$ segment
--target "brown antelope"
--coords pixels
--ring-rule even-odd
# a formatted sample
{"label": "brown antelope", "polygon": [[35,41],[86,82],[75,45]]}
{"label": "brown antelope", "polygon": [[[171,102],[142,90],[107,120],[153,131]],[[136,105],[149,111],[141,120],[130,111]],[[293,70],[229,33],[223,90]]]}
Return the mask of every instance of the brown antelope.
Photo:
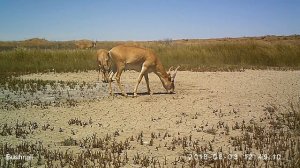
{"label": "brown antelope", "polygon": [[111,66],[111,63],[108,50],[102,49],[98,49],[96,55],[97,53],[97,59],[99,71],[98,76],[98,80],[99,82],[100,74],[101,72],[102,74],[102,80],[103,82],[108,83],[108,74],[110,70]]}
{"label": "brown antelope", "polygon": [[116,73],[116,80],[118,84],[120,90],[123,95],[127,96],[120,82],[120,78],[122,73],[125,69],[128,70],[134,70],[140,72],[136,85],[134,89],[134,96],[137,96],[137,92],[138,86],[141,81],[142,77],[144,77],[147,85],[147,89],[149,94],[153,94],[152,93],[149,86],[149,82],[148,73],[153,72],[159,77],[161,81],[163,86],[168,92],[173,93],[175,88],[174,81],[179,65],[176,69],[175,72],[171,74],[171,67],[167,73],[162,64],[156,55],[151,50],[139,47],[131,46],[120,45],[113,48],[108,52],[112,61],[112,68],[110,77],[109,82],[110,94],[113,94],[111,84],[112,78]]}
{"label": "brown antelope", "polygon": [[96,47],[96,41],[84,40],[79,40],[75,42],[76,47],[80,49],[90,49]]}

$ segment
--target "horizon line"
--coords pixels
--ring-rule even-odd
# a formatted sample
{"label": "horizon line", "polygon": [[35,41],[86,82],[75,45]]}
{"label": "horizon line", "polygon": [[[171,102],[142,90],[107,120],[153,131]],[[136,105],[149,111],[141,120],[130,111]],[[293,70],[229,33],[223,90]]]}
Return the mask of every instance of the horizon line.
{"label": "horizon line", "polygon": [[87,40],[101,42],[131,42],[129,41],[138,42],[142,42],[159,41],[163,41],[170,40],[174,41],[179,40],[203,40],[222,39],[230,39],[247,38],[251,38],[266,37],[270,36],[281,37],[300,36],[300,34],[294,33],[296,34],[280,35],[269,34],[265,35],[247,36],[248,35],[242,36],[228,36],[220,37],[202,38],[165,38],[153,40],[98,40],[86,38],[77,39],[65,40],[50,40],[46,38],[42,37],[37,37],[27,38],[16,40],[0,40],[0,42],[14,42],[30,40],[34,39],[47,40],[45,41],[57,42],[76,41],[83,40]]}

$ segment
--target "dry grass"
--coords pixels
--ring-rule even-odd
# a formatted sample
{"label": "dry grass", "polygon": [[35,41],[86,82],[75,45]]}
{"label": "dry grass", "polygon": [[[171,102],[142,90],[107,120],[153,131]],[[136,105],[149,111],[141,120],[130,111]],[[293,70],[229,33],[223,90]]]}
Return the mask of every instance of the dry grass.
{"label": "dry grass", "polygon": [[[228,38],[222,39],[194,40],[176,40],[140,42],[97,42],[97,49],[102,48],[109,49],[120,44],[137,45],[153,49],[166,67],[174,65],[181,65],[181,70],[210,71],[230,71],[241,70],[245,68],[263,69],[271,67],[272,68],[278,67],[284,69],[299,69],[300,65],[300,37],[296,35],[294,36],[286,36],[280,37],[274,36],[270,36],[251,38],[240,38],[232,39]],[[58,42],[53,42],[42,39],[32,39],[19,42],[0,42],[0,71],[3,73],[21,73],[42,72],[52,70],[59,72],[82,71],[96,69],[95,50],[75,50],[76,46],[74,41]]]}

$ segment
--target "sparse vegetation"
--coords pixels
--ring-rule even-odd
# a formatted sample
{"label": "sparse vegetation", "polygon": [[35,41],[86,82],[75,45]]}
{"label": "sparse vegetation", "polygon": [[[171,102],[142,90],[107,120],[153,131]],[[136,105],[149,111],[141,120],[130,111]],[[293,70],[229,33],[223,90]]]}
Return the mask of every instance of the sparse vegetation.
{"label": "sparse vegetation", "polygon": [[290,102],[290,106],[288,108],[288,112],[286,113],[281,113],[280,116],[277,116],[280,121],[281,119],[281,121],[274,124],[281,125],[286,125],[289,129],[293,130],[296,134],[300,135],[300,100],[299,98],[298,102]]}
{"label": "sparse vegetation", "polygon": [[[205,166],[216,167],[299,167],[300,145],[299,136],[293,132],[294,128],[292,128],[288,125],[284,128],[278,128],[271,125],[267,126],[251,121],[247,122],[243,121],[235,124],[242,126],[234,129],[241,130],[241,135],[235,136],[230,136],[227,147],[220,147],[214,146],[213,141],[204,141],[189,135],[181,136],[178,131],[178,135],[170,135],[167,131],[163,134],[152,132],[148,135],[141,132],[136,135],[136,142],[132,135],[120,141],[115,136],[116,132],[99,138],[96,134],[78,140],[71,137],[64,139],[59,146],[67,146],[81,149],[75,153],[74,150],[63,150],[63,148],[56,150],[47,149],[46,145],[41,142],[30,142],[24,141],[16,145],[12,145],[9,143],[0,143],[0,155],[4,156],[8,153],[12,155],[20,153],[28,155],[33,154],[34,160],[28,161],[24,160],[16,161],[17,160],[7,161],[0,157],[0,166],[5,167],[17,166],[18,167],[23,167],[28,164],[37,165],[44,165],[47,167],[77,167],[88,166],[106,167],[106,165],[110,165],[114,167],[119,167],[133,165],[144,167],[159,167],[172,165],[182,167],[201,167]],[[24,135],[20,131],[28,134],[39,129],[37,122],[24,122],[16,123],[16,127],[10,127],[4,124],[0,136]],[[136,147],[145,145],[145,139],[150,140],[147,149],[151,149],[162,150],[181,154],[173,158],[166,155],[160,157],[152,155],[148,153],[132,152]],[[273,120],[279,124],[285,125],[291,116],[282,114],[282,118],[268,118],[269,122]],[[299,115],[299,109],[293,108],[299,105],[300,102],[296,102],[292,107],[292,116],[294,121],[295,114]],[[280,112],[283,114],[290,114],[290,110]],[[271,114],[265,113],[265,118]],[[25,138],[26,134],[23,137],[17,136],[17,138]],[[274,113],[280,114],[276,109]],[[220,128],[213,131],[216,133]],[[221,154],[225,151],[226,155]]]}
{"label": "sparse vegetation", "polygon": [[[106,93],[106,90],[99,84],[92,84],[84,82],[80,83],[72,81],[63,81],[43,80],[39,80],[33,79],[25,80],[13,77],[6,77],[0,76],[0,93],[0,110],[14,110],[28,107],[46,109],[51,106],[54,107],[73,107],[77,106],[78,102],[86,101],[90,101],[97,98],[97,94],[99,94],[99,92]],[[88,92],[90,96],[81,97]],[[81,125],[87,125],[82,122]],[[75,119],[76,126],[78,124]]]}

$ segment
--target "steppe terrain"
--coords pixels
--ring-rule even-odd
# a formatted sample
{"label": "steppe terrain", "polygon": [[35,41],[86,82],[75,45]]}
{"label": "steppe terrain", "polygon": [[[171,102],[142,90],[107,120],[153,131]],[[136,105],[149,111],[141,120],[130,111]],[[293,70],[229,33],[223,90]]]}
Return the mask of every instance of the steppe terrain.
{"label": "steppe terrain", "polygon": [[[249,37],[206,39],[170,39],[151,41],[98,41],[93,45],[77,46],[78,41],[94,44],[91,40],[52,41],[42,38],[34,38],[21,41],[0,41],[0,167],[153,167],[293,167],[300,167],[300,35],[281,36],[267,35],[258,37]],[[115,95],[110,97],[107,84],[98,80],[96,53],[99,48],[109,50],[119,45],[134,45],[152,50],[160,60],[165,68],[181,66],[175,80],[175,94],[167,94],[157,76],[150,74],[150,86],[154,94],[147,95],[145,81],[140,84],[138,97],[133,98],[132,93],[138,76],[137,72],[126,71],[122,74],[121,81],[130,97],[122,97],[115,83],[113,84]]]}
{"label": "steppe terrain", "polygon": [[[82,162],[86,164],[102,166],[109,163],[114,167],[138,167],[142,166],[163,167],[183,167],[224,166],[241,167],[245,165],[249,167],[269,166],[280,167],[284,164],[291,164],[289,161],[297,159],[290,155],[290,148],[299,149],[299,136],[291,135],[287,124],[280,124],[278,120],[281,113],[289,112],[291,102],[297,102],[300,98],[300,71],[248,70],[241,72],[201,72],[179,71],[175,80],[175,94],[167,94],[155,73],[150,75],[150,86],[154,94],[147,96],[145,81],[141,81],[138,98],[132,98],[132,93],[138,73],[129,71],[124,72],[121,79],[126,91],[131,94],[127,98],[120,95],[116,83],[113,84],[115,92],[115,96],[108,96],[108,85],[97,80],[97,72],[93,71],[74,73],[41,73],[25,75],[15,78],[63,81],[72,81],[80,84],[84,82],[92,85],[96,88],[84,93],[79,91],[80,87],[60,89],[63,93],[66,89],[73,98],[77,97],[75,106],[48,106],[44,108],[33,105],[15,109],[5,109],[3,103],[0,112],[0,132],[4,132],[4,124],[12,127],[23,122],[28,133],[21,134],[22,138],[12,135],[0,136],[0,143],[18,145],[21,141],[36,144],[43,144],[44,151],[34,156],[33,165],[67,167],[73,163],[65,158],[45,156],[46,151],[55,151],[63,153],[73,151],[74,161],[80,165],[80,161],[93,156],[92,152],[102,151],[106,157],[100,161],[93,163],[92,159]],[[206,154],[213,156],[218,152],[227,155],[227,159],[213,158],[208,159],[191,157]],[[291,146],[275,150],[276,146],[281,143],[288,143],[292,139]],[[244,153],[253,155],[253,160],[246,160]],[[259,157],[261,153],[268,154],[268,159],[264,160]],[[107,151],[113,153],[113,159],[108,159]],[[32,123],[36,123],[37,127],[28,131],[28,127],[32,127]],[[97,140],[105,143],[104,147],[95,142]],[[228,158],[229,153],[239,158]],[[47,91],[38,97],[47,96]],[[274,138],[270,132],[277,132]],[[280,132],[288,133],[281,137]],[[112,151],[116,147],[120,152]],[[40,154],[46,157],[40,160]],[[277,157],[273,159],[274,150]],[[2,98],[6,92],[2,91]],[[29,161],[24,164],[29,166]]]}

